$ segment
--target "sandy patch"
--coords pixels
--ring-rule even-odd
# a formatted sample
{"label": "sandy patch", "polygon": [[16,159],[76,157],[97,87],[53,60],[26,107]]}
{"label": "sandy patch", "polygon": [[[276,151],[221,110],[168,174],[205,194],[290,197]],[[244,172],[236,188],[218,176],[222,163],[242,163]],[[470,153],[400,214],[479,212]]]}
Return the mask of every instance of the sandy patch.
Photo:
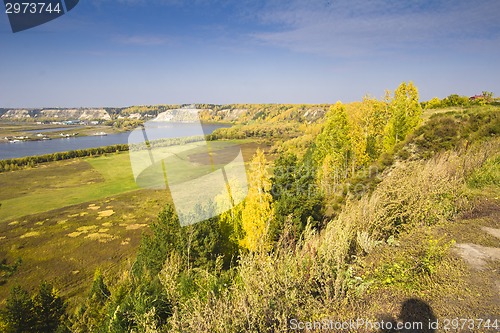
{"label": "sandy patch", "polygon": [[6,236],[0,236],[0,240],[6,239]]}
{"label": "sandy patch", "polygon": [[101,243],[106,243],[113,240],[114,238],[112,235],[104,233],[91,233],[84,237],[87,239],[96,240],[100,242]]}
{"label": "sandy patch", "polygon": [[147,226],[147,224],[131,224],[126,226],[126,230],[135,230],[143,228]]}
{"label": "sandy patch", "polygon": [[112,209],[114,207],[112,206],[107,206],[106,209]]}
{"label": "sandy patch", "polygon": [[106,227],[108,228],[113,226],[113,223],[109,222],[104,222],[106,223],[102,223],[102,227]]}
{"label": "sandy patch", "polygon": [[491,228],[487,227],[482,227],[481,229],[491,235],[497,238],[500,238],[500,229]]}
{"label": "sandy patch", "polygon": [[19,223],[19,221],[15,221],[8,223],[9,226],[18,225]]}
{"label": "sandy patch", "polygon": [[88,209],[92,210],[96,210],[100,209],[100,206],[94,206],[96,205],[92,206],[89,206]]}
{"label": "sandy patch", "polygon": [[38,221],[40,222],[36,222],[35,225],[41,226],[46,222],[44,221]]}
{"label": "sandy patch", "polygon": [[98,230],[98,233],[105,233],[109,231],[109,229],[107,228],[102,228]]}
{"label": "sandy patch", "polygon": [[84,215],[88,215],[88,212],[82,212],[78,215],[81,217],[86,216]]}
{"label": "sandy patch", "polygon": [[79,236],[85,232],[73,232],[69,234],[67,234],[68,237],[75,238]]}
{"label": "sandy patch", "polygon": [[81,215],[78,213],[77,213],[75,214],[68,215],[69,218],[73,218]]}
{"label": "sandy patch", "polygon": [[500,260],[500,248],[485,247],[480,245],[474,244],[464,243],[466,244],[457,244],[456,247],[458,252],[467,263],[473,268],[477,270],[483,270],[487,264],[487,260]]}
{"label": "sandy patch", "polygon": [[65,224],[65,223],[69,220],[65,219],[63,220],[61,220],[56,223],[59,225]]}
{"label": "sandy patch", "polygon": [[107,210],[99,212],[98,211],[99,217],[103,218],[101,217],[107,217],[111,216],[116,213],[112,210]]}
{"label": "sandy patch", "polygon": [[36,237],[40,235],[40,232],[36,231],[30,231],[32,232],[28,232],[21,236],[19,237],[22,239],[32,237]]}
{"label": "sandy patch", "polygon": [[88,232],[97,228],[99,227],[96,225],[91,225],[89,226],[84,226],[77,228],[77,231],[84,232]]}

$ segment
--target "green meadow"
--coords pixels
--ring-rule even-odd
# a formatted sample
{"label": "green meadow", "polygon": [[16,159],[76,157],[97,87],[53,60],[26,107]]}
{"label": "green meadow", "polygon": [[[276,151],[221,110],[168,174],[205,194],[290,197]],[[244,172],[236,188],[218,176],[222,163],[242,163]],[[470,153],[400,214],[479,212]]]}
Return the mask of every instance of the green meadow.
{"label": "green meadow", "polygon": [[29,169],[0,174],[0,184],[2,191],[0,198],[2,205],[0,212],[0,221],[12,220],[26,215],[30,215],[81,203],[138,189],[135,183],[130,165],[128,153],[122,153],[94,158],[78,159],[58,162]]}
{"label": "green meadow", "polygon": [[[0,173],[0,186],[2,190],[0,194],[0,222],[13,220],[23,216],[35,214],[120,194],[139,189],[134,179],[128,151],[99,157],[93,157],[63,161],[41,165],[35,168],[4,173]],[[244,141],[229,141],[211,142],[208,149],[198,143],[193,143],[183,148],[176,155],[172,155],[165,159],[164,164],[172,175],[175,183],[199,177],[212,171],[221,164],[212,165],[210,159],[206,153],[210,151],[213,156],[223,156],[217,160],[230,160],[223,155],[228,153],[223,149]],[[147,168],[140,177],[149,177]],[[151,176],[157,176],[157,173],[149,171]],[[170,147],[169,152],[175,151]]]}
{"label": "green meadow", "polygon": [[[52,281],[57,284],[63,294],[74,298],[75,303],[84,294],[97,266],[112,276],[127,267],[133,259],[142,234],[148,230],[148,225],[157,218],[158,213],[171,199],[167,189],[145,189],[138,186],[134,179],[128,151],[96,157],[81,158],[40,164],[33,168],[0,173],[0,257],[5,259],[7,264],[12,264],[18,260],[23,260],[15,273],[15,277],[0,281],[0,304],[4,302],[11,288],[18,283],[32,289],[42,280]],[[218,165],[211,165],[213,160],[207,153],[207,147],[194,144],[165,159],[164,163],[171,174],[175,174],[174,184],[212,172]],[[249,161],[258,146],[265,146],[251,140],[209,142],[208,149],[213,157],[223,164],[233,159],[234,152],[224,148],[240,144],[245,161]],[[140,177],[147,177],[150,170],[146,169]]]}

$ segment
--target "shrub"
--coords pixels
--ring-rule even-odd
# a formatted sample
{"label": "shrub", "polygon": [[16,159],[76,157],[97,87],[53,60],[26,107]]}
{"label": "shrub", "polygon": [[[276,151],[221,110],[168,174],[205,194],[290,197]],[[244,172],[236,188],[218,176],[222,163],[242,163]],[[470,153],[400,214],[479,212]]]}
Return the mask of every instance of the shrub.
{"label": "shrub", "polygon": [[480,189],[487,186],[500,186],[500,155],[496,155],[498,156],[488,159],[482,167],[474,171],[468,180],[468,185],[473,188]]}
{"label": "shrub", "polygon": [[50,283],[42,282],[37,293],[31,296],[28,292],[18,286],[14,287],[11,291],[10,297],[7,299],[6,308],[2,314],[3,324],[6,332],[47,332],[64,331],[63,317],[66,309],[66,303],[58,294]]}
{"label": "shrub", "polygon": [[376,269],[372,277],[367,279],[376,286],[378,285],[387,286],[395,286],[400,288],[414,290],[429,282],[433,278],[436,271],[442,260],[454,243],[454,241],[443,243],[439,240],[430,238],[423,249],[409,251],[403,253],[391,263],[384,264],[380,269]]}

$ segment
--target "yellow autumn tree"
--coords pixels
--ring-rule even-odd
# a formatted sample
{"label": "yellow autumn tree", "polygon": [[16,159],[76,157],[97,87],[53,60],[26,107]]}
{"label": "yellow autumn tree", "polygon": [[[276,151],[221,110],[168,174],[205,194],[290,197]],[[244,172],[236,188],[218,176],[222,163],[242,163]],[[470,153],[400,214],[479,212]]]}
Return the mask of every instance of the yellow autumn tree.
{"label": "yellow autumn tree", "polygon": [[240,246],[251,251],[265,250],[268,244],[267,235],[270,220],[273,214],[271,203],[272,203],[272,197],[270,193],[271,183],[266,167],[266,159],[264,153],[259,149],[251,162],[249,176],[249,188],[248,193],[242,213],[241,219],[241,223],[244,235],[240,242]]}
{"label": "yellow autumn tree", "polygon": [[383,151],[383,143],[385,126],[387,125],[390,116],[387,104],[385,101],[381,101],[369,96],[365,96],[360,104],[361,119],[360,119],[362,131],[365,142],[365,152],[369,161],[372,161],[378,158]]}
{"label": "yellow autumn tree", "polygon": [[[222,234],[229,244],[222,245],[225,247],[224,252],[228,253],[234,250],[242,240],[243,234],[241,222],[242,210],[244,206],[244,203],[240,203],[233,207],[231,202],[234,202],[235,198],[242,197],[244,194],[242,190],[243,188],[241,183],[236,177],[228,180],[228,189],[230,189],[231,197],[229,201],[227,199],[228,191],[226,190],[222,193],[216,196],[215,201],[219,212],[223,212],[219,216],[219,227]],[[238,194],[234,192],[238,190]]]}
{"label": "yellow autumn tree", "polygon": [[384,145],[387,151],[391,151],[395,144],[404,140],[407,134],[420,124],[421,120],[422,110],[419,100],[419,96],[418,89],[414,86],[412,82],[407,83],[403,81],[394,92],[394,96],[390,103],[390,109],[391,117],[386,127]]}
{"label": "yellow autumn tree", "polygon": [[[313,157],[316,163],[324,168],[328,168],[336,174],[342,180],[349,176],[350,163],[352,156],[352,145],[350,135],[350,130],[348,118],[345,106],[341,102],[337,102],[334,106],[332,106],[326,115],[326,122],[322,131],[317,137],[315,141],[316,147]],[[325,159],[328,155],[330,156],[327,161],[329,165],[325,167],[324,163]]]}
{"label": "yellow autumn tree", "polygon": [[368,139],[366,122],[366,110],[361,102],[354,102],[347,106],[346,109],[348,124],[351,153],[350,164],[350,175],[354,175],[356,171],[359,167],[364,166],[369,161],[369,157],[367,153],[367,143]]}

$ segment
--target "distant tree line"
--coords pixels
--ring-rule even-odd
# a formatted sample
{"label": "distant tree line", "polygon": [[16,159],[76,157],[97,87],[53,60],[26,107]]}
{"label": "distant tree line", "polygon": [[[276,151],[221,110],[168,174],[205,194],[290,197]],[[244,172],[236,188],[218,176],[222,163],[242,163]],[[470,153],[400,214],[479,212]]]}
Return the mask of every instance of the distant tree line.
{"label": "distant tree line", "polygon": [[459,94],[452,94],[442,99],[435,97],[428,101],[422,102],[422,106],[426,109],[434,109],[450,107],[463,107],[477,105],[483,105],[490,104],[495,102],[494,94],[492,92],[484,91],[480,95],[476,95],[471,97],[458,95]]}
{"label": "distant tree line", "polygon": [[240,104],[222,105],[200,104],[196,106],[202,110],[199,114],[201,122],[232,122],[240,124],[265,123],[268,124],[281,122],[285,121],[290,122],[308,123],[317,121],[323,117],[330,106],[326,104],[318,104],[314,105],[302,104]]}
{"label": "distant tree line", "polygon": [[302,134],[295,124],[271,123],[254,123],[256,124],[242,125],[235,125],[229,128],[221,128],[217,129],[211,134],[206,136],[208,140],[231,139],[260,138],[272,137],[287,138],[296,137]]}
{"label": "distant tree line", "polygon": [[74,158],[98,156],[109,153],[114,153],[122,151],[128,151],[129,148],[127,144],[119,144],[116,145],[94,148],[66,151],[68,152],[58,152],[49,154],[2,160],[0,160],[0,172],[12,171],[24,168],[34,167],[37,164],[55,161],[65,160]]}

